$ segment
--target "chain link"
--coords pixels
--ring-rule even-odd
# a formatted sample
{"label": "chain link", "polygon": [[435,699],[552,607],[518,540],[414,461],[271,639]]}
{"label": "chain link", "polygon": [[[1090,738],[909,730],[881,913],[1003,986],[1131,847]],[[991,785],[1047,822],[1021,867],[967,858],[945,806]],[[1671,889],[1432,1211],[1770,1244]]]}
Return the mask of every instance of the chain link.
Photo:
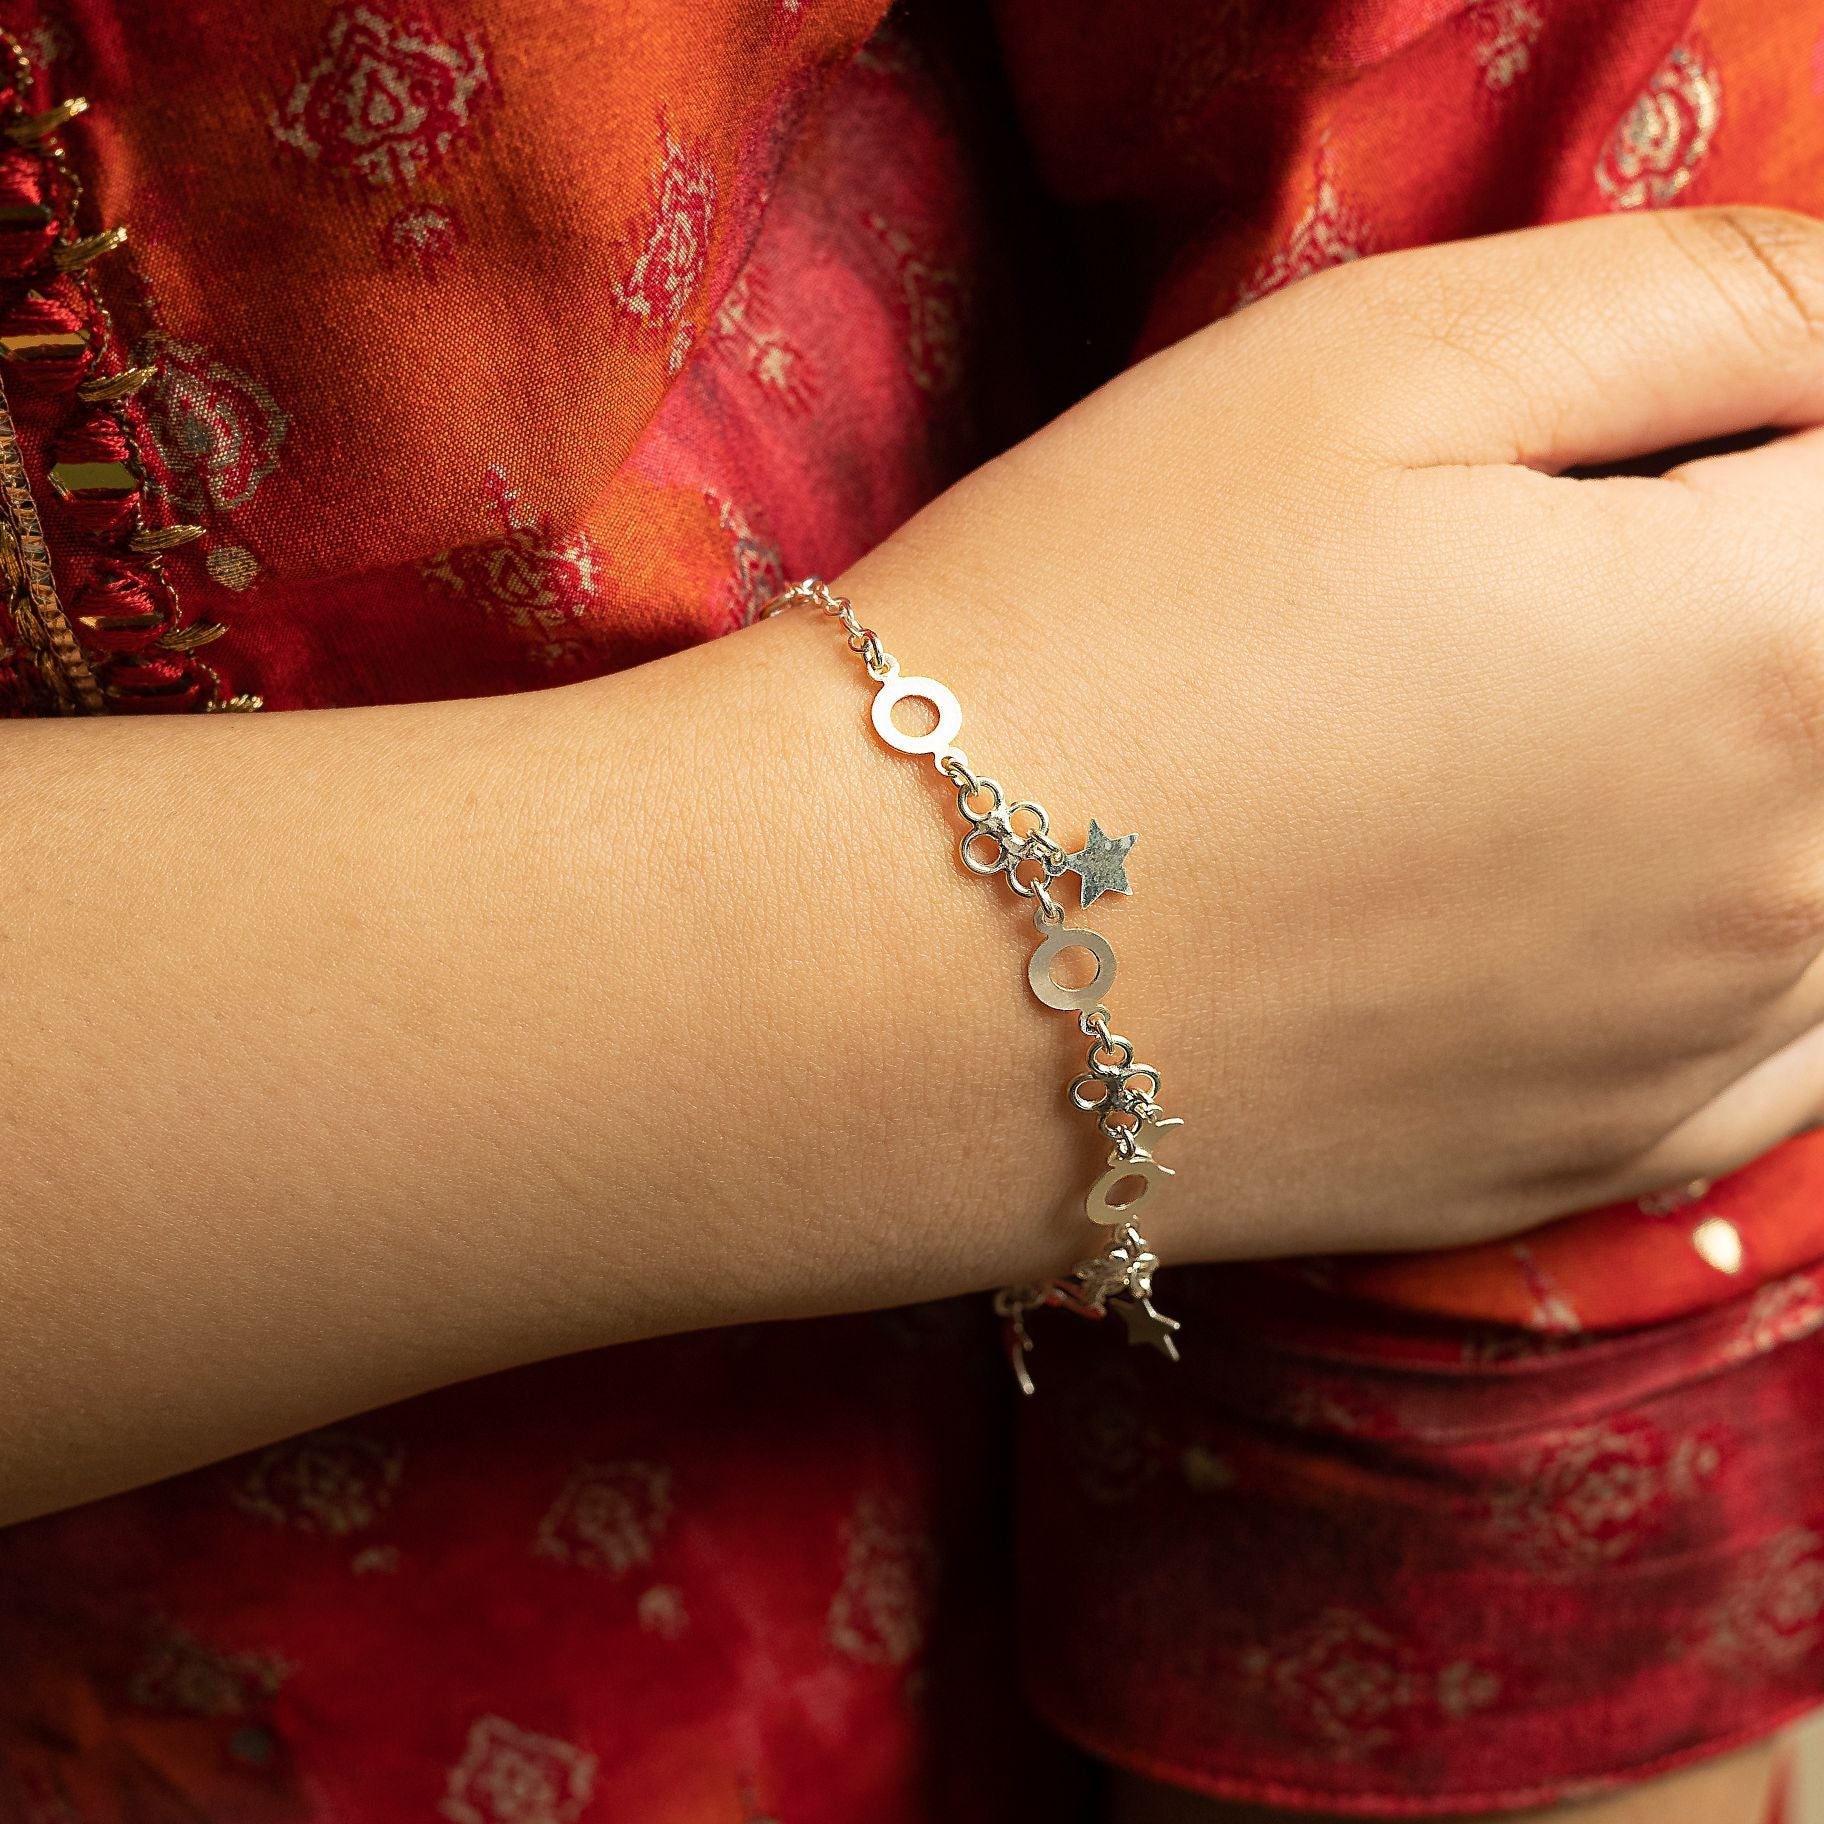
{"label": "chain link", "polygon": [[897,661],[885,650],[876,633],[860,623],[848,599],[836,595],[822,579],[813,577],[791,585],[764,610],[767,616],[775,615],[802,601],[837,619],[844,627],[850,649],[860,655],[870,673],[878,680],[898,670]]}

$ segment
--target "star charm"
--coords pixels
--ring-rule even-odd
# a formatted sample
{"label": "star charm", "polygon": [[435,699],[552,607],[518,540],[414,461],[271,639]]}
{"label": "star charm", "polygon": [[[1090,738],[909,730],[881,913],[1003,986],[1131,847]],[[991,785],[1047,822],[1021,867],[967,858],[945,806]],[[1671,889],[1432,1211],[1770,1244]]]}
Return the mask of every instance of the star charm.
{"label": "star charm", "polygon": [[1068,856],[1065,867],[1079,876],[1081,883],[1081,904],[1088,908],[1102,893],[1112,891],[1128,895],[1132,891],[1125,871],[1125,859],[1138,837],[1133,834],[1118,838],[1109,838],[1092,817],[1084,847]]}
{"label": "star charm", "polygon": [[1128,1286],[1130,1269],[1127,1261],[1098,1257],[1080,1264],[1072,1276],[1077,1282],[1078,1302],[1093,1309],[1101,1306]]}
{"label": "star charm", "polygon": [[1174,1334],[1181,1328],[1180,1322],[1158,1312],[1149,1298],[1136,1299],[1118,1298],[1110,1301],[1109,1308],[1119,1315],[1127,1331],[1130,1346],[1152,1346],[1176,1363],[1180,1358]]}

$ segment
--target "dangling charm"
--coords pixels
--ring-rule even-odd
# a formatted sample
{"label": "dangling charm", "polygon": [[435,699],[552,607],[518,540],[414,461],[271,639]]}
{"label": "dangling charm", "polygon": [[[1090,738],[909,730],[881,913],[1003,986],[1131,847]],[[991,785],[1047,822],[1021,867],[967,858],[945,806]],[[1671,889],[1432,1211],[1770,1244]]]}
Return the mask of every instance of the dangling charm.
{"label": "dangling charm", "polygon": [[[1124,1135],[1109,1152],[1107,1167],[1086,1195],[1087,1218],[1099,1224],[1131,1225],[1133,1210],[1159,1186],[1162,1179],[1176,1175],[1173,1169],[1154,1159],[1147,1128],[1165,1129],[1183,1126],[1180,1118],[1157,1117],[1149,1121],[1142,1119],[1133,1128],[1115,1130]],[[1110,1201],[1114,1189],[1131,1180],[1136,1182],[1140,1189],[1118,1204]]]}
{"label": "dangling charm", "polygon": [[1104,891],[1131,895],[1132,889],[1126,874],[1125,859],[1137,840],[1136,834],[1110,839],[1092,817],[1084,847],[1066,858],[1063,870],[1075,873],[1080,879],[1080,903],[1086,910]]}
{"label": "dangling charm", "polygon": [[1027,1359],[1034,1347],[1026,1315],[1041,1308],[1057,1308],[1090,1318],[1120,1317],[1131,1346],[1152,1347],[1176,1363],[1180,1358],[1175,1338],[1181,1322],[1162,1313],[1152,1303],[1152,1280],[1159,1261],[1137,1228],[1129,1223],[1111,1236],[1101,1253],[1078,1263],[1068,1273],[1028,1286],[1006,1288],[996,1295],[994,1308],[1003,1321],[1003,1338],[1012,1370],[1023,1394],[1033,1394],[1035,1386]]}
{"label": "dangling charm", "polygon": [[1023,1394],[1030,1395],[1035,1392],[1035,1385],[1026,1359],[1034,1346],[1025,1320],[1027,1311],[1031,1306],[1022,1301],[1027,1288],[1004,1288],[994,1295],[994,1310],[1002,1322],[1003,1345],[1010,1367]]}
{"label": "dangling charm", "polygon": [[1180,1359],[1174,1333],[1181,1328],[1180,1321],[1166,1316],[1157,1311],[1150,1298],[1115,1300],[1112,1307],[1127,1327],[1129,1345],[1154,1347],[1174,1362]]}
{"label": "dangling charm", "polygon": [[1124,1233],[1131,1238],[1131,1252],[1124,1291],[1110,1300],[1110,1307],[1125,1325],[1129,1346],[1154,1348],[1174,1363],[1180,1359],[1175,1334],[1181,1327],[1180,1321],[1160,1313],[1152,1302],[1152,1277],[1158,1262],[1137,1229],[1130,1226]]}

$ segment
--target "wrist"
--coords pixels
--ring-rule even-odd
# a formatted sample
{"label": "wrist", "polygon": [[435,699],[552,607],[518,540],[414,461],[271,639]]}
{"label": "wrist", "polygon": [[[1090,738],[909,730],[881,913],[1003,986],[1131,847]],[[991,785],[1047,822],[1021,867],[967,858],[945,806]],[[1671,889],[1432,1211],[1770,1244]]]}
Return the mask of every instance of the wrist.
{"label": "wrist", "polygon": [[[1118,960],[1112,944],[1052,891],[1068,876],[1076,877],[1084,911],[1106,891],[1124,897],[1131,891],[1124,860],[1137,835],[1113,836],[1090,818],[1082,846],[1070,850],[1052,832],[1048,812],[973,766],[962,747],[963,707],[947,683],[901,664],[848,598],[814,578],[785,590],[771,613],[797,609],[819,623],[834,623],[871,683],[869,719],[881,745],[898,755],[928,762],[962,824],[953,859],[965,874],[998,880],[1030,915],[1025,974],[1034,1001],[1071,1019],[1088,1048],[1066,1087],[1067,1104],[1090,1122],[1101,1159],[1080,1204],[1096,1246],[1064,1272],[1020,1278],[997,1293],[1013,1369],[1028,1394],[1034,1387],[1026,1360],[1034,1344],[1027,1318],[1045,1308],[1094,1319],[1118,1316],[1130,1342],[1148,1344],[1175,1361],[1177,1321],[1156,1309],[1151,1296],[1159,1257],[1143,1231],[1154,1201],[1178,1170],[1158,1155],[1184,1123],[1165,1110],[1161,1070],[1137,1058],[1134,1045],[1110,1026]],[[921,705],[910,722],[902,712],[906,705]]]}

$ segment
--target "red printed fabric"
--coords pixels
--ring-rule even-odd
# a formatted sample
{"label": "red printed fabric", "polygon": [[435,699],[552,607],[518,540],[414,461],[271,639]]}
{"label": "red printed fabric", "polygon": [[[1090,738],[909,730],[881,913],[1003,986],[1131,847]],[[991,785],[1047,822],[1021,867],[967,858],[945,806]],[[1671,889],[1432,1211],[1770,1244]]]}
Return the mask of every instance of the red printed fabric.
{"label": "red printed fabric", "polygon": [[1026,1413],[1018,1558],[1027,1685],[1040,1713],[1064,1734],[1120,1766],[1217,1796],[1363,1817],[1482,1813],[1576,1799],[1655,1776],[1761,1738],[1824,1696],[1824,1448],[1813,1417],[1824,1402],[1824,1284],[1814,1271],[1674,1322],[1608,1335],[1551,1336],[1442,1323],[1242,1274],[1177,1274],[1173,1296],[1203,1340],[1167,1373],[1074,1328],[1058,1339],[1045,1390],[1069,1389]]}
{"label": "red printed fabric", "polygon": [[1074,1824],[1080,1781],[1019,1705],[1010,1650],[1013,1573],[996,1515],[1008,1506],[1005,1394],[991,1319],[975,1300],[894,1315],[646,1344],[497,1377],[356,1419],[145,1491],[0,1533],[0,1816],[10,1824],[619,1824],[851,1824],[1039,1816]]}
{"label": "red printed fabric", "polygon": [[[0,1818],[38,1823],[903,1824],[1078,1815],[1094,1784],[1066,1744],[1208,1792],[1369,1815],[1488,1810],[1603,1790],[1762,1735],[1824,1695],[1824,1465],[1808,1419],[1824,1376],[1824,1136],[1712,1186],[1453,1255],[1171,1275],[1188,1342],[1178,1370],[1061,1322],[1047,1331],[1044,1393],[1020,1415],[977,1304],[649,1344],[493,1377],[0,1535]],[[1036,417],[1032,349],[1092,347],[1111,367],[1315,270],[1368,252],[1566,215],[1735,199],[1824,208],[1824,55],[1818,22],[1789,0],[1233,0],[999,0],[998,57],[930,0],[881,28],[878,0],[263,0],[0,0],[33,66],[31,109],[80,92],[93,106],[64,135],[83,201],[29,147],[0,152],[0,336],[63,336],[56,359],[0,362],[63,601],[67,638],[13,605],[0,645],[0,703],[10,712],[252,712],[526,689],[600,674],[743,626],[786,577],[837,570]],[[133,240],[74,276],[49,262],[65,209],[83,235],[126,220]],[[65,500],[47,482],[54,464],[129,462],[130,494]],[[118,402],[81,392],[133,363],[156,377]]]}

